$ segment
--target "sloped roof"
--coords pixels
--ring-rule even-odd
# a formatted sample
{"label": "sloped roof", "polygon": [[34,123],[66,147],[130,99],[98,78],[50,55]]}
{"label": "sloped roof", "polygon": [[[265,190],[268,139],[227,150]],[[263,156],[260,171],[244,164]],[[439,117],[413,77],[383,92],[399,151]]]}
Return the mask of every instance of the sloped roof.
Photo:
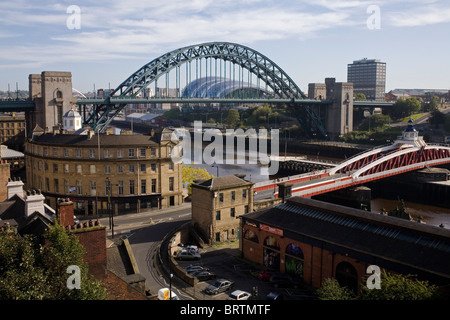
{"label": "sloped roof", "polygon": [[253,185],[253,183],[243,179],[235,175],[227,175],[229,176],[216,177],[206,180],[200,182],[192,185],[194,187],[205,188],[213,191],[238,187],[240,186]]}
{"label": "sloped roof", "polygon": [[405,268],[412,268],[450,279],[450,230],[397,218],[391,217],[314,200],[297,197],[293,197],[280,205],[246,214],[240,217],[276,227],[283,230],[286,237],[315,245],[319,244],[330,251],[348,255],[358,259],[365,258],[377,260],[377,264],[384,262],[390,265],[401,265]]}

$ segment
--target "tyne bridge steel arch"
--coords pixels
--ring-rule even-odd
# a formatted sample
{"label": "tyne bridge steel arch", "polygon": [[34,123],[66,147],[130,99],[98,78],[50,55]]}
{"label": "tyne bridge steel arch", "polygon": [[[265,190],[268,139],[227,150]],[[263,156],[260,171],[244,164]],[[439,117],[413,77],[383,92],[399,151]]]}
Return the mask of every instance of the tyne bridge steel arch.
{"label": "tyne bridge steel arch", "polygon": [[[276,99],[290,100],[299,99],[306,99],[306,96],[290,77],[274,62],[266,56],[253,49],[239,44],[226,42],[211,42],[188,46],[171,51],[149,62],[136,71],[111,92],[110,98],[132,98],[138,96],[145,88],[158,81],[158,79],[184,64],[189,64],[193,61],[207,58],[219,59],[244,69],[256,76],[258,80],[264,82],[271,90]],[[108,98],[100,104],[94,105],[93,111],[84,118],[84,123],[89,125],[94,129],[98,128],[98,132],[103,132],[112,120],[127,104],[110,103]],[[303,105],[308,115],[315,121],[319,119],[314,113],[313,108],[307,105]],[[320,123],[318,126],[322,127]]]}

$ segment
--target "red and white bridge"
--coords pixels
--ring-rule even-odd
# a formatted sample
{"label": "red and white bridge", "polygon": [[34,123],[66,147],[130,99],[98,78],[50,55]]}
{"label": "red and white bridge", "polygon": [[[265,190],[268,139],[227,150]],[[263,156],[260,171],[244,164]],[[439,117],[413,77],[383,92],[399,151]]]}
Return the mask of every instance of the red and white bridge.
{"label": "red and white bridge", "polygon": [[[293,184],[292,189],[292,196],[309,197],[320,194],[357,185],[410,171],[421,169],[427,167],[440,165],[450,163],[450,145],[427,144],[415,129],[412,120],[410,120],[408,126],[400,137],[393,144],[385,146],[377,147],[354,156],[344,161],[332,168],[308,173],[281,179],[282,182],[287,182]],[[278,195],[278,181],[270,181],[255,183],[254,188],[255,193],[267,190],[273,190],[276,198]]]}

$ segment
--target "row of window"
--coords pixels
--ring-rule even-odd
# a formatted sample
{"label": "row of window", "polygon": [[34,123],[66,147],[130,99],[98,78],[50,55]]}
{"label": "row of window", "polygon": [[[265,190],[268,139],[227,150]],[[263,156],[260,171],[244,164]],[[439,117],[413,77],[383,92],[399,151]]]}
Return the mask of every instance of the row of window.
{"label": "row of window", "polygon": [[[59,193],[63,190],[63,194],[70,195],[70,194],[83,195],[83,180],[76,180],[76,185],[70,185],[69,180],[64,179],[63,185],[63,189],[60,191],[60,186],[59,179],[53,179],[53,193]],[[117,187],[117,194],[111,187],[111,181],[107,180],[104,183],[105,196],[114,194],[121,195],[125,195],[125,185],[123,180],[119,180],[116,185],[112,185]],[[150,189],[147,189],[147,180],[143,179],[144,180],[140,180],[140,194],[147,194],[148,190],[151,193],[158,193],[157,179],[151,179]],[[90,196],[97,196],[97,181],[89,181],[89,192]],[[127,185],[128,189],[128,194],[131,195],[137,194],[136,193],[137,188],[135,184],[135,180],[129,180]],[[175,184],[174,177],[169,177],[169,191],[175,191]],[[50,179],[45,177],[45,186],[43,190],[47,192],[51,192],[50,187]],[[42,190],[41,180],[39,176],[39,184]]]}
{"label": "row of window", "polygon": [[[136,167],[140,167],[139,168],[140,173],[147,173],[149,167],[152,174],[157,172],[157,163],[153,163],[148,166],[145,164],[141,164],[138,166],[133,164],[125,165],[116,165],[116,171],[118,174],[125,173],[125,171],[128,167],[128,173],[135,173]],[[63,173],[70,173],[83,174],[83,165],[79,164],[75,164],[75,171],[71,172],[69,164],[63,164]],[[49,166],[48,162],[43,162],[39,161],[34,163],[33,168],[35,169],[42,170],[42,163],[45,171],[49,171]],[[90,164],[89,167],[89,174],[97,174],[97,166],[101,165]],[[52,173],[59,173],[59,164],[55,163],[52,166]],[[105,174],[110,174],[112,165],[103,165]],[[169,171],[174,171],[174,163],[169,161]],[[37,162],[37,167],[35,166]]]}
{"label": "row of window", "polygon": [[[231,200],[236,200],[236,191],[231,191],[230,196]],[[247,198],[247,189],[242,189],[242,197],[243,199]],[[224,193],[219,193],[219,200],[220,202],[224,202]]]}
{"label": "row of window", "polygon": [[0,122],[0,128],[25,128],[25,122]]}
{"label": "row of window", "polygon": [[[222,215],[224,210],[216,210],[215,219],[216,221],[220,221],[222,219]],[[230,207],[230,218],[232,218],[236,217],[236,210],[233,206],[231,209]],[[248,213],[249,211],[249,207],[250,206],[246,205],[244,207],[244,214]]]}
{"label": "row of window", "polygon": [[[143,158],[147,157],[147,148],[130,148],[128,149],[103,149],[103,158],[114,158],[114,156],[119,159],[127,157],[130,158],[134,158],[139,157]],[[33,145],[32,148],[34,154],[38,154],[48,158],[50,150],[53,157],[58,157],[60,152],[60,148],[54,148],[44,147]],[[99,150],[93,149],[89,149],[88,158],[95,159],[99,157]],[[75,149],[74,154],[75,158],[83,158],[83,149]],[[63,157],[67,158],[71,156],[70,153],[70,149],[63,148],[62,152]],[[150,157],[157,157],[157,148],[150,148]]]}

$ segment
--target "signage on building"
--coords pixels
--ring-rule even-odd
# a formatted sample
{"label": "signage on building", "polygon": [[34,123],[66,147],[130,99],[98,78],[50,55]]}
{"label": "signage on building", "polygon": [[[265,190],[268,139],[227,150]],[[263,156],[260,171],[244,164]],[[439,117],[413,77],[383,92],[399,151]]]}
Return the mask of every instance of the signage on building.
{"label": "signage on building", "polygon": [[279,236],[283,236],[283,230],[266,225],[262,224],[260,224],[260,229],[272,233],[279,235]]}

